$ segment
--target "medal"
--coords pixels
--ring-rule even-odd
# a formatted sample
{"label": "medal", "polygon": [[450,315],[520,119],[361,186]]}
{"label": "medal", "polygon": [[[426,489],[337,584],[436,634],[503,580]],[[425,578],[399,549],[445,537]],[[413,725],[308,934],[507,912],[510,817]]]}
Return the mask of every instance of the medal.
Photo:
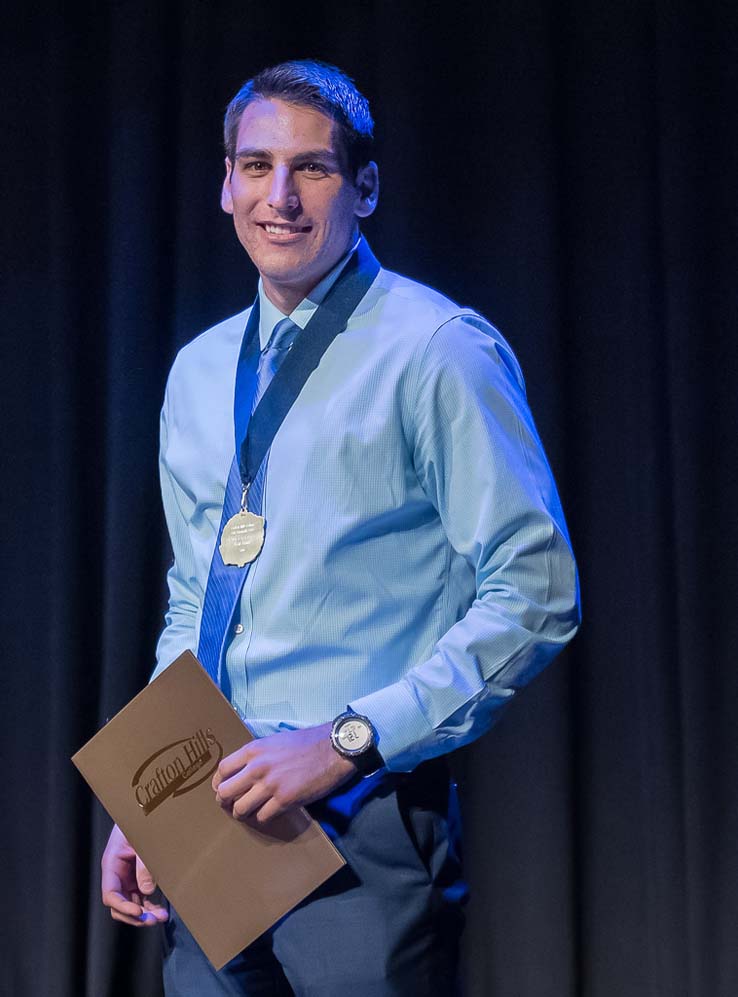
{"label": "medal", "polygon": [[223,530],[219,547],[220,553],[224,564],[242,567],[255,560],[263,547],[265,519],[246,510],[239,510],[226,524]]}
{"label": "medal", "polygon": [[243,487],[240,510],[228,520],[223,529],[219,549],[224,564],[241,567],[255,560],[263,546],[265,533],[264,528],[265,518],[247,510],[246,505],[249,483]]}

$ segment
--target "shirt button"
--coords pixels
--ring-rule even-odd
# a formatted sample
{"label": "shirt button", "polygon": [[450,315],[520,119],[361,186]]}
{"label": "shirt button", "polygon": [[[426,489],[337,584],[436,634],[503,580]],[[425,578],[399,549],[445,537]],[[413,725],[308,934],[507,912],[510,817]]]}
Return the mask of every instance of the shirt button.
{"label": "shirt button", "polygon": [[234,633],[237,635],[243,634],[244,630],[244,626],[240,623],[239,623],[235,625],[234,629]]}

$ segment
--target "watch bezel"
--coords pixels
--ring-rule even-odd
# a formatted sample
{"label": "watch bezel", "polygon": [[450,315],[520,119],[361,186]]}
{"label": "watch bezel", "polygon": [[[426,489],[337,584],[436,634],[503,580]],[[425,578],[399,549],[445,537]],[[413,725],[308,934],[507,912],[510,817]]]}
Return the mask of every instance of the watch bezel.
{"label": "watch bezel", "polygon": [[[344,712],[334,719],[330,735],[332,745],[339,755],[345,758],[352,759],[360,758],[365,755],[376,745],[376,733],[370,720],[365,716],[351,712]],[[344,747],[338,740],[340,729],[350,721],[364,724],[368,732],[368,741],[359,748],[351,749]]]}

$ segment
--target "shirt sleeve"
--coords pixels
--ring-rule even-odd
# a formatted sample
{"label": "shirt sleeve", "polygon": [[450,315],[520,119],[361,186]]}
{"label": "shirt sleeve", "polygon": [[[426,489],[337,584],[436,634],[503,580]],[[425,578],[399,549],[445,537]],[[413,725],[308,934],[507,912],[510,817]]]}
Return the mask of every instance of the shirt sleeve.
{"label": "shirt sleeve", "polygon": [[580,620],[577,573],[555,484],[526,400],[523,376],[511,350],[497,331],[477,315],[452,318],[434,333],[419,363],[410,438],[416,473],[427,496],[436,508],[451,547],[475,570],[476,596],[468,611],[437,642],[428,659],[414,665],[401,680],[353,701],[350,708],[369,717],[377,730],[380,752],[390,770],[407,771],[427,759],[470,742],[487,730],[513,695],[544,668],[574,635]]}
{"label": "shirt sleeve", "polygon": [[159,468],[163,507],[174,558],[167,575],[169,595],[168,609],[165,615],[165,627],[158,641],[156,653],[156,666],[151,677],[153,679],[186,650],[197,652],[198,615],[200,610],[199,585],[197,581],[194,557],[188,529],[188,505],[192,504],[170,470],[167,458],[168,447],[169,393],[167,392],[161,414]]}

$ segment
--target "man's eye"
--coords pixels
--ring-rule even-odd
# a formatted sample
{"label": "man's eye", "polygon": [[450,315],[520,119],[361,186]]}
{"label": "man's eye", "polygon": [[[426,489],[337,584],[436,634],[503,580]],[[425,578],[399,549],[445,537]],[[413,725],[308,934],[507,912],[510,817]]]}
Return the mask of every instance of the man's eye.
{"label": "man's eye", "polygon": [[267,171],[270,165],[262,161],[254,160],[245,160],[240,162],[242,171],[250,173],[262,173]]}
{"label": "man's eye", "polygon": [[319,162],[311,161],[303,164],[301,168],[306,173],[313,175],[322,175],[328,172],[325,166]]}

